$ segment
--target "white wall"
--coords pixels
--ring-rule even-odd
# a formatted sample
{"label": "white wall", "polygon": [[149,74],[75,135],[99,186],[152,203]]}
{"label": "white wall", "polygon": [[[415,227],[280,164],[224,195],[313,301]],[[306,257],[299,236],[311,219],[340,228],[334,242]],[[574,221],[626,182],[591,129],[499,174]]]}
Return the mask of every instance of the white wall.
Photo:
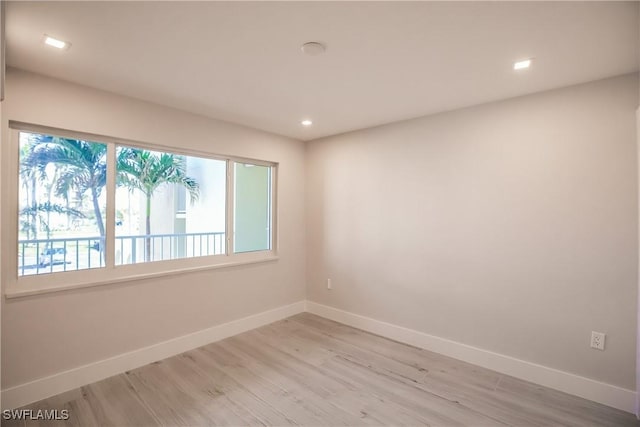
{"label": "white wall", "polygon": [[[307,297],[312,301],[633,390],[635,386],[636,310],[637,299],[638,221],[635,110],[638,105],[638,74],[634,74],[326,138],[308,143],[306,160],[307,212]],[[607,332],[607,349],[603,352],[588,348],[591,330]],[[332,278],[333,290],[326,290],[326,278]]]}
{"label": "white wall", "polygon": [[[6,149],[8,119],[174,147],[183,147],[213,153],[233,155],[279,162],[279,261],[83,289],[8,300],[2,298],[2,389],[12,387],[38,378],[166,340],[228,321],[301,300],[305,298],[304,157],[304,145],[297,141],[64,82],[10,69],[7,81],[7,95],[2,109],[3,154]],[[13,242],[3,242],[3,253],[15,254]],[[1,231],[14,227],[3,218]],[[4,271],[3,284],[7,275],[16,273]]]}

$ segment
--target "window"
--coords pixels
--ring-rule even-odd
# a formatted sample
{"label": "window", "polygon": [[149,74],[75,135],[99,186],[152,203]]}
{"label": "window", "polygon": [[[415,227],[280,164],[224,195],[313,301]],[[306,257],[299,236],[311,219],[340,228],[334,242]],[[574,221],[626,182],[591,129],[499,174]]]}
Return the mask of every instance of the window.
{"label": "window", "polygon": [[271,207],[270,203],[271,185],[271,167],[246,163],[234,162],[234,199],[235,203],[234,214],[234,249],[235,253],[269,250],[271,242]]}
{"label": "window", "polygon": [[106,183],[106,144],[33,133],[19,132],[19,169],[18,231],[18,275],[29,275],[104,267],[105,263],[100,250],[105,234],[105,203],[104,190]]}
{"label": "window", "polygon": [[117,184],[116,195],[115,261],[117,265],[192,257],[225,254],[226,250],[226,161],[125,147],[118,147],[116,153]]}
{"label": "window", "polygon": [[198,268],[274,258],[274,164],[260,161],[165,151],[144,144],[124,143],[106,138],[45,130],[35,126],[11,124],[17,141],[18,156],[17,181],[18,217],[16,234],[18,247],[16,288],[54,287],[105,281],[124,280],[128,277],[186,268]]}

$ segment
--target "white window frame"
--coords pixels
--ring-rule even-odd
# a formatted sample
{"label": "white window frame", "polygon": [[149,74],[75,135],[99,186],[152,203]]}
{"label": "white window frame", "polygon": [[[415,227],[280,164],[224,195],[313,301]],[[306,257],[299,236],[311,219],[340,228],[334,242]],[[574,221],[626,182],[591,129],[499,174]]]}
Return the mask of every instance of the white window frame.
{"label": "white window frame", "polygon": [[[3,257],[5,263],[2,270],[6,298],[13,298],[44,293],[172,275],[196,271],[278,260],[277,231],[278,214],[277,205],[277,183],[278,163],[274,162],[173,147],[47,127],[19,122],[9,121],[10,143],[6,151],[10,162],[5,162],[6,168],[2,209],[3,223],[12,225],[2,230],[2,249],[4,254],[16,254]],[[116,151],[117,146],[123,146],[224,161],[226,162],[226,221],[225,228],[226,250],[225,254],[203,256],[120,265],[115,265],[115,225]],[[29,132],[107,144],[107,168],[105,230],[105,266],[97,268],[19,276],[17,255],[19,219],[18,211],[19,199],[19,132]],[[271,167],[270,196],[270,249],[243,253],[233,253],[234,211],[234,180],[233,167],[235,162]]]}

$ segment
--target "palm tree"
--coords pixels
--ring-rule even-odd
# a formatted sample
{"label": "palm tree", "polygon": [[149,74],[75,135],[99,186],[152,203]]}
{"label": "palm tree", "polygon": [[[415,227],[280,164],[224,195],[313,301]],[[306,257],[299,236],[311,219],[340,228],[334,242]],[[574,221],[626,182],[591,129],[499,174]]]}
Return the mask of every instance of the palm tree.
{"label": "palm tree", "polygon": [[89,191],[96,220],[101,239],[102,247],[105,235],[105,228],[99,202],[99,198],[106,184],[106,174],[107,168],[106,163],[107,145],[103,144],[73,139],[54,137],[48,137],[33,145],[22,160],[21,167],[27,170],[35,170],[46,176],[46,166],[52,163],[58,167],[60,172],[56,179],[56,194],[61,194],[69,188],[62,188],[70,182],[80,196]]}
{"label": "palm tree", "polygon": [[[18,212],[20,217],[27,216],[25,217],[39,216],[41,225],[44,226],[45,230],[47,233],[47,239],[50,239],[50,214],[54,213],[66,215],[69,217],[84,218],[84,214],[78,210],[63,206],[47,201],[47,202],[25,207]],[[23,221],[23,228],[26,229],[31,226],[29,221]],[[39,215],[46,214],[46,220]]]}
{"label": "palm tree", "polygon": [[199,184],[192,178],[187,175],[184,157],[166,153],[156,153],[151,151],[128,148],[120,148],[118,155],[118,184],[127,187],[132,191],[137,189],[144,194],[146,198],[145,220],[146,226],[146,240],[145,261],[151,261],[151,225],[150,221],[151,215],[151,205],[153,193],[161,186],[165,184],[173,184],[182,186],[189,192],[191,203],[195,202],[199,196]]}
{"label": "palm tree", "polygon": [[37,185],[37,181],[46,181],[46,177],[45,168],[40,168],[35,164],[26,161],[32,154],[34,148],[40,144],[51,141],[50,137],[39,134],[28,134],[25,143],[20,145],[20,157],[21,161],[20,170],[20,175],[26,198],[26,205],[30,207],[24,209],[24,215],[30,218],[24,221],[29,225],[23,228],[27,234],[27,239],[31,240],[31,234],[33,234],[33,239],[37,239],[38,228],[37,225],[38,214],[39,210],[37,208],[38,204]]}

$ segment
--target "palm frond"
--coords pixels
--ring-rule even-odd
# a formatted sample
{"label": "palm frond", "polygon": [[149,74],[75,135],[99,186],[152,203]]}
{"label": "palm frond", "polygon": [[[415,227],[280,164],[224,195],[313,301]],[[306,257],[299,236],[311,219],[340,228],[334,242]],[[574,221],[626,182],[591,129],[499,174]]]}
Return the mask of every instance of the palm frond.
{"label": "palm frond", "polygon": [[195,179],[187,176],[186,171],[186,163],[183,156],[165,153],[157,153],[146,150],[127,148],[121,148],[118,154],[118,184],[133,190],[139,190],[146,195],[152,195],[162,184],[175,184],[185,187],[189,192],[192,204],[199,198],[199,186]]}
{"label": "palm frond", "polygon": [[57,204],[53,204],[49,202],[41,203],[34,206],[29,206],[24,208],[20,210],[19,215],[23,216],[31,215],[39,213],[56,213],[70,216],[79,218],[83,218],[86,216],[81,212],[72,208],[68,208]]}

